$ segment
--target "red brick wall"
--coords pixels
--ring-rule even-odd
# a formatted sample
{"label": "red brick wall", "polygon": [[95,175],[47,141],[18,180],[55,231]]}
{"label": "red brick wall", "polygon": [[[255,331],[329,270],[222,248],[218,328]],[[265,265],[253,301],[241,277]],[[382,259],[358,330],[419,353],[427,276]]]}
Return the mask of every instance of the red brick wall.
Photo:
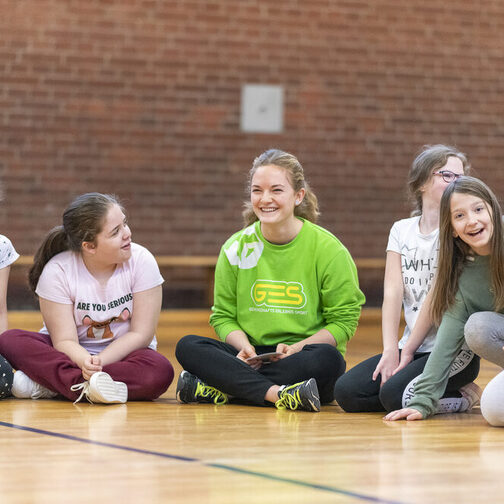
{"label": "red brick wall", "polygon": [[[448,142],[467,152],[478,172],[501,196],[504,192],[504,2],[487,0],[462,2],[451,0],[292,0],[0,0],[0,176],[6,196],[0,208],[0,232],[11,237],[20,253],[31,254],[46,231],[59,222],[63,208],[74,195],[87,191],[116,192],[128,206],[135,240],[148,246],[155,254],[215,254],[227,236],[239,227],[245,175],[254,157],[272,145],[297,154],[322,205],[322,224],[339,236],[355,256],[382,256],[391,222],[409,213],[403,192],[407,171],[417,149],[426,143]],[[240,90],[244,83],[280,84],[285,87],[285,132],[277,135],[246,134],[240,131]]]}

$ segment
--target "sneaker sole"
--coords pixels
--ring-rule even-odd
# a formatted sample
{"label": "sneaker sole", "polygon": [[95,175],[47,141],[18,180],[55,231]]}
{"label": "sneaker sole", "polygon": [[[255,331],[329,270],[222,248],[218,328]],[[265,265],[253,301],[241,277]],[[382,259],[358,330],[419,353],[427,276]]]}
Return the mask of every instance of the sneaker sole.
{"label": "sneaker sole", "polygon": [[307,382],[306,386],[310,395],[315,399],[306,398],[310,405],[311,405],[312,411],[316,412],[320,412],[321,407],[318,390],[316,379],[312,378]]}
{"label": "sneaker sole", "polygon": [[[192,401],[184,400],[181,396],[181,392],[184,388],[185,382],[185,376],[190,375],[189,371],[183,370],[180,374],[177,382],[176,393],[176,398],[177,402],[181,404],[186,404],[195,403],[198,401],[194,400]],[[194,397],[194,391],[192,391],[192,397]]]}
{"label": "sneaker sole", "polygon": [[103,403],[127,403],[128,391],[126,384],[122,382],[114,381],[108,374],[102,374],[96,379],[95,389],[99,397],[93,397],[93,402],[97,402],[99,400]]}

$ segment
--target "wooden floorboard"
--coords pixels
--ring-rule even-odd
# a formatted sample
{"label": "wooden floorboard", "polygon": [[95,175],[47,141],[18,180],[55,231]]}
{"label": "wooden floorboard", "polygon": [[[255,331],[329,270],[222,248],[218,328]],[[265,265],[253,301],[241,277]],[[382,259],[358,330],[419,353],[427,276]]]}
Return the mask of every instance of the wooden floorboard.
{"label": "wooden floorboard", "polygon": [[[66,401],[38,401],[9,399],[0,401],[0,504],[117,502],[126,503],[321,503],[497,503],[503,501],[504,483],[501,475],[504,455],[504,430],[487,426],[477,408],[470,413],[437,416],[427,421],[388,423],[381,421],[382,414],[346,414],[336,405],[325,406],[321,413],[278,411],[273,408],[232,405],[178,405],[175,400],[175,382],[159,401],[106,406],[83,403],[74,405]],[[160,351],[172,361],[177,373],[181,370],[174,358],[174,346],[178,338],[186,333],[213,334],[207,325],[208,311],[163,312],[158,329]],[[350,344],[347,357],[349,367],[380,349],[379,316],[368,312]],[[10,326],[36,330],[40,327],[40,315],[28,312],[13,312],[10,316]],[[499,371],[496,366],[484,362],[478,383],[483,386]]]}

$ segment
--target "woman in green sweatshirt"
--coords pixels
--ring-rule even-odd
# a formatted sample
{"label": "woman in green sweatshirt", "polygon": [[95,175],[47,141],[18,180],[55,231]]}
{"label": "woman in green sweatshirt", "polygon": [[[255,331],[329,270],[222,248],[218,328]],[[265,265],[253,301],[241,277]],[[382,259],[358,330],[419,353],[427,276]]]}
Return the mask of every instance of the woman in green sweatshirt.
{"label": "woman in green sweatshirt", "polygon": [[[191,335],[182,338],[176,347],[176,355],[183,368],[177,387],[177,399],[181,402],[204,402],[225,403],[232,397],[261,405],[274,404],[279,408],[320,411],[320,403],[333,401],[334,382],[345,370],[344,356],[347,343],[355,331],[365,297],[359,289],[356,268],[348,251],[334,235],[314,223],[319,215],[317,199],[305,180],[302,166],[294,156],[272,148],[255,159],[249,178],[250,201],[246,202],[244,214],[246,227],[229,238],[221,249],[216,269],[214,301],[210,321],[220,340]],[[261,354],[275,352],[266,362]]]}
{"label": "woman in green sweatshirt", "polygon": [[445,389],[453,360],[465,343],[464,330],[470,315],[481,312],[504,312],[504,242],[500,206],[493,192],[480,180],[470,177],[460,177],[445,190],[440,205],[440,248],[437,277],[435,281],[431,306],[433,320],[440,325],[437,334],[436,342],[420,379],[416,384],[413,398],[407,407],[388,414],[384,420],[416,420],[423,419],[435,413],[437,402]]}

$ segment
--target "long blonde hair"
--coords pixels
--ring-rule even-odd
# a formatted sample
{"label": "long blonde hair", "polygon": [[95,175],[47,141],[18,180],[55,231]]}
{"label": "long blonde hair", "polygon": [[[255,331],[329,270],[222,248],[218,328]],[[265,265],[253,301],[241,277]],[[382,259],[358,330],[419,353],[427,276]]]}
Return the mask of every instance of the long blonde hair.
{"label": "long blonde hair", "polygon": [[492,288],[495,298],[494,310],[501,311],[504,307],[504,250],[502,213],[501,208],[496,197],[487,185],[480,180],[469,176],[463,176],[451,183],[443,193],[440,206],[440,228],[439,232],[440,246],[437,272],[433,290],[433,295],[431,305],[431,314],[435,323],[439,325],[445,311],[453,305],[458,287],[458,282],[468,256],[474,255],[471,249],[460,237],[454,237],[451,219],[451,198],[454,193],[471,195],[481,199],[486,205],[492,216],[493,232],[490,242],[490,268],[492,283]]}
{"label": "long blonde hair", "polygon": [[[303,167],[295,156],[286,152],[276,149],[269,149],[256,158],[249,173],[247,184],[247,192],[250,194],[252,178],[259,167],[264,166],[273,165],[283,168],[287,171],[289,180],[295,192],[305,188],[305,196],[299,205],[294,208],[294,215],[304,218],[315,223],[320,215],[317,198],[305,180]],[[256,215],[253,210],[250,199],[244,202],[243,218],[246,227],[258,220]]]}

